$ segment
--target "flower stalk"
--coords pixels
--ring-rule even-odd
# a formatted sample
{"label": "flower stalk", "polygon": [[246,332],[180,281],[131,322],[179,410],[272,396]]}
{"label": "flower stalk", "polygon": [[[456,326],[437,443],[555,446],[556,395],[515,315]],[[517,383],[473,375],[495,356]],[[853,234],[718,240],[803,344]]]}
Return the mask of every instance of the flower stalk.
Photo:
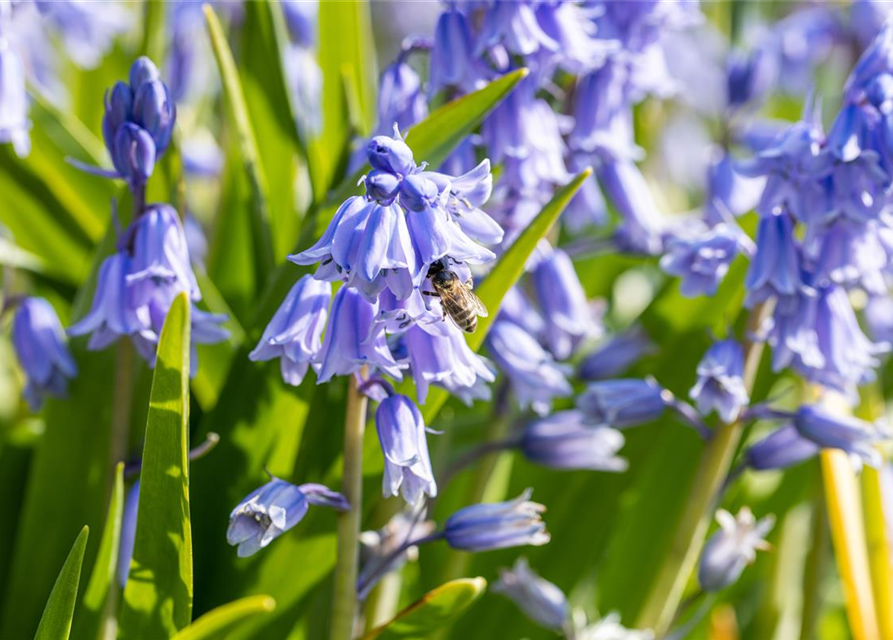
{"label": "flower stalk", "polygon": [[337,527],[337,554],[335,570],[335,589],[330,636],[330,640],[352,640],[358,604],[356,588],[359,562],[359,541],[362,507],[362,455],[367,409],[367,397],[359,390],[356,377],[351,375],[348,390],[344,435],[344,466],[342,484],[342,492],[350,505],[350,509],[339,516]]}

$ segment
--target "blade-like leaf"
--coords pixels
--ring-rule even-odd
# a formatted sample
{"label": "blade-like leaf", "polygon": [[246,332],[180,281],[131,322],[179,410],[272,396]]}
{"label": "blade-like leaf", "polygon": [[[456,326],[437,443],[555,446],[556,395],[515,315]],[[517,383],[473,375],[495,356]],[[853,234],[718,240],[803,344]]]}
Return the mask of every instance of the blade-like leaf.
{"label": "blade-like leaf", "polygon": [[272,613],[276,606],[275,600],[269,596],[258,595],[244,598],[217,608],[200,617],[187,627],[176,634],[172,640],[217,640],[227,637],[232,628],[247,619],[260,614]]}
{"label": "blade-like leaf", "polygon": [[[507,292],[519,279],[523,273],[525,264],[538,243],[550,230],[583,183],[592,173],[592,169],[586,169],[580,173],[568,184],[557,191],[554,196],[501,257],[487,276],[475,290],[478,296],[490,312],[487,317],[479,318],[477,331],[467,336],[468,345],[475,351],[479,350]],[[433,387],[422,410],[427,425],[432,423],[449,396],[448,392],[439,387]]]}
{"label": "blade-like leaf", "polygon": [[188,466],[188,437],[190,314],[189,302],[185,294],[179,294],[167,315],[159,341],[151,394],[140,478],[141,484],[133,556],[122,603],[119,637],[137,639],[170,637],[190,623],[192,606],[192,545],[189,507]]}
{"label": "blade-like leaf", "polygon": [[75,623],[75,637],[93,640],[99,638],[103,623],[109,594],[114,583],[117,563],[124,502],[123,463],[118,463],[104,530],[101,538],[99,550],[87,587],[84,593]]}
{"label": "blade-like leaf", "polygon": [[66,640],[69,636],[77,595],[82,565],[89,531],[88,527],[84,526],[77,538],[59,574],[48,600],[35,635],[35,640]]}
{"label": "blade-like leaf", "polygon": [[458,579],[448,582],[429,592],[418,601],[397,614],[391,621],[367,634],[362,640],[388,640],[402,638],[427,638],[462,613],[484,593],[488,582],[483,577]]}
{"label": "blade-like leaf", "polygon": [[[311,163],[315,165],[313,189],[316,201],[322,201],[333,181],[341,176],[335,176],[337,167],[344,162],[350,137],[354,132],[364,136],[369,135],[374,122],[375,97],[378,77],[368,0],[357,0],[350,2],[320,2],[318,19],[319,37],[318,59],[323,78],[322,113],[323,130],[319,136],[310,143],[309,152]],[[356,99],[358,120],[351,122],[348,93]],[[351,84],[349,92],[345,80]]]}
{"label": "blade-like leaf", "polygon": [[250,119],[245,96],[236,65],[224,31],[215,13],[209,5],[205,5],[204,10],[208,31],[222,81],[228,120],[236,138],[236,146],[243,171],[247,179],[251,198],[251,243],[254,253],[254,260],[259,282],[263,281],[274,263],[269,224],[270,218],[268,205],[269,197],[268,183],[260,160],[256,136]]}

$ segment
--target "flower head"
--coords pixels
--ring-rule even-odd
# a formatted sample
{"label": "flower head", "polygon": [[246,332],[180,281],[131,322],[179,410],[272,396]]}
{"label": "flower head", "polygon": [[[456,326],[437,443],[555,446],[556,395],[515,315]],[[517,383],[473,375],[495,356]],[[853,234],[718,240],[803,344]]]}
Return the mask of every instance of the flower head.
{"label": "flower head", "polygon": [[771,433],[767,436],[750,447],[745,454],[748,466],[756,470],[783,469],[815,456],[821,448],[815,442],[800,435],[796,427],[792,424],[787,424]]}
{"label": "flower head", "polygon": [[801,285],[801,271],[799,250],[793,234],[793,222],[788,214],[780,209],[761,216],[757,232],[756,252],[752,259],[746,278],[745,285],[748,292],[746,302],[749,307],[774,296],[795,296]]}
{"label": "flower head", "polygon": [[77,375],[77,367],[65,343],[65,335],[55,311],[51,305],[43,298],[29,297],[20,301],[15,310],[12,327],[12,341],[18,360],[27,378],[24,394],[32,411],[38,411],[47,395],[62,397],[66,394],[68,379]]}
{"label": "flower head", "polygon": [[570,607],[565,595],[557,586],[534,573],[525,558],[520,557],[511,570],[500,569],[500,579],[491,587],[494,592],[503,594],[513,600],[525,615],[546,628],[559,629],[567,622],[570,612]]}
{"label": "flower head", "polygon": [[331,285],[327,282],[321,282],[306,274],[293,286],[267,326],[259,343],[249,355],[251,361],[262,361],[279,357],[283,380],[290,385],[298,386],[306,374],[310,364],[316,362],[321,348],[321,339],[328,315],[328,309],[331,298]]}
{"label": "flower head", "polygon": [[749,402],[749,396],[743,380],[744,364],[744,355],[740,344],[732,339],[715,342],[708,350],[697,367],[698,381],[690,392],[690,396],[695,402],[700,413],[707,415],[714,409],[725,423],[731,423]]}
{"label": "flower head", "polygon": [[379,440],[385,460],[385,468],[383,480],[383,493],[385,497],[397,495],[400,491],[409,505],[419,505],[425,495],[436,497],[437,489],[428,453],[425,424],[420,411],[410,399],[402,395],[392,395],[381,402],[375,414],[375,419]]}
{"label": "flower head", "polygon": [[621,472],[627,470],[628,462],[616,455],[625,443],[624,434],[613,428],[588,424],[585,415],[578,410],[561,411],[533,422],[526,427],[521,438],[520,449],[528,460],[551,468],[575,470],[582,469]]}
{"label": "flower head", "polygon": [[550,538],[540,515],[546,508],[542,505],[528,501],[533,491],[527,488],[518,498],[507,502],[478,504],[463,508],[448,518],[444,526],[444,537],[449,545],[456,549],[471,551],[483,551],[525,545],[540,546],[549,542]]}
{"label": "flower head", "polygon": [[585,380],[599,380],[614,377],[624,373],[641,358],[655,351],[656,347],[645,332],[639,327],[635,327],[622,333],[612,336],[594,352],[586,356],[580,365],[579,372],[580,377]]}
{"label": "flower head", "polygon": [[254,491],[235,507],[230,516],[230,522],[227,531],[227,540],[229,544],[238,547],[238,557],[247,557],[265,547],[277,537],[300,522],[306,514],[310,504],[317,504],[347,511],[351,507],[342,495],[316,484],[295,485],[274,477],[271,481]]}
{"label": "flower head", "polygon": [[667,399],[663,389],[652,379],[615,379],[591,383],[577,399],[577,406],[595,423],[618,428],[633,426],[652,421],[658,418],[667,406]]}
{"label": "flower head", "polygon": [[709,592],[717,591],[737,581],[746,566],[754,561],[757,550],[766,550],[770,548],[764,538],[774,525],[775,517],[770,515],[756,521],[749,508],[743,506],[736,517],[721,508],[715,515],[721,528],[708,540],[703,550],[698,571],[698,579],[702,589]]}
{"label": "flower head", "polygon": [[798,409],[793,419],[793,423],[800,436],[809,440],[822,448],[835,448],[844,451],[855,459],[863,461],[870,466],[879,468],[883,459],[874,445],[889,436],[887,433],[872,425],[855,417],[835,415],[817,405],[804,405]]}
{"label": "flower head", "polygon": [[741,236],[740,232],[727,224],[721,223],[708,230],[690,237],[678,236],[668,241],[667,253],[663,256],[660,262],[661,267],[668,273],[682,278],[680,290],[683,296],[690,297],[715,294],[718,287],[740,250]]}

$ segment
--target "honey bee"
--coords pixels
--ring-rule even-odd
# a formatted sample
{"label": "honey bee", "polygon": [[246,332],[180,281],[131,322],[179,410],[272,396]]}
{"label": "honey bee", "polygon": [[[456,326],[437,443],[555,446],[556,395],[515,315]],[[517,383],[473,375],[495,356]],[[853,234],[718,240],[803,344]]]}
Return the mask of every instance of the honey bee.
{"label": "honey bee", "polygon": [[461,282],[458,275],[441,262],[435,262],[429,269],[428,273],[434,292],[422,292],[426,295],[439,297],[443,311],[443,321],[449,316],[456,325],[465,332],[472,333],[477,329],[477,316],[488,317],[488,311],[482,302],[473,292],[473,282],[471,278],[465,283]]}

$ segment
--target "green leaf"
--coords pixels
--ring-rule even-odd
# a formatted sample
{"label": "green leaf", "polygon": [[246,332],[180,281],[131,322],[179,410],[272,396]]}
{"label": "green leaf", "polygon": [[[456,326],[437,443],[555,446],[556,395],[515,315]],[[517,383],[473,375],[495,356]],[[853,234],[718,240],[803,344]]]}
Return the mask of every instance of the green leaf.
{"label": "green leaf", "polygon": [[87,543],[89,528],[84,526],[77,538],[58,576],[48,600],[35,635],[35,640],[66,640],[69,636],[77,595],[81,570]]}
{"label": "green leaf", "polygon": [[[375,99],[378,77],[369,3],[365,0],[341,3],[320,2],[318,15],[319,41],[318,59],[323,79],[322,112],[323,129],[320,135],[310,143],[309,150],[311,165],[315,166],[313,189],[316,202],[322,201],[334,181],[339,178],[336,170],[345,163],[352,134],[370,135],[375,119]],[[352,120],[349,102],[355,99],[357,119]]]}
{"label": "green leaf", "polygon": [[141,480],[133,555],[128,579],[123,596],[119,637],[125,639],[168,638],[190,623],[192,607],[192,547],[189,502],[188,469],[189,356],[190,352],[190,310],[188,298],[184,292],[176,298],[169,311],[159,341],[142,459]]}
{"label": "green leaf", "polygon": [[400,638],[427,638],[462,613],[484,593],[488,582],[483,577],[458,579],[448,582],[429,592],[418,601],[397,614],[394,619],[364,636],[363,640],[388,640]]}
{"label": "green leaf", "polygon": [[165,39],[165,7],[166,3],[161,0],[147,0],[144,4],[143,29],[142,41],[140,49],[141,55],[147,56],[161,68],[163,62]]}
{"label": "green leaf", "polygon": [[264,0],[246,3],[241,54],[240,74],[251,124],[256,135],[260,161],[269,184],[268,198],[275,258],[285,257],[297,240],[300,220],[296,213],[294,189],[298,154],[306,157],[299,136],[282,59],[288,40],[281,3]]}
{"label": "green leaf", "polygon": [[[503,298],[509,290],[522,276],[526,262],[540,240],[546,236],[581,186],[592,173],[592,169],[588,168],[575,176],[571,182],[557,190],[553,197],[500,258],[488,275],[475,290],[478,296],[487,308],[489,313],[487,317],[479,318],[477,331],[467,336],[467,341],[472,350],[478,351],[482,345],[490,326],[498,314]],[[423,407],[423,415],[427,424],[431,424],[449,397],[449,393],[437,386],[430,390],[428,398]]]}
{"label": "green leaf", "polygon": [[258,615],[272,612],[277,607],[274,599],[265,595],[258,595],[244,598],[239,600],[219,607],[202,616],[187,627],[176,634],[172,640],[221,640],[227,637],[232,628],[247,619]]}
{"label": "green leaf", "polygon": [[250,191],[251,234],[250,238],[258,281],[262,283],[274,263],[269,224],[269,187],[260,159],[256,137],[249,115],[247,103],[234,58],[219,20],[211,7],[205,4],[204,9],[208,31],[222,81],[228,120],[236,138],[236,148]]}
{"label": "green leaf", "polygon": [[101,538],[99,550],[86,590],[82,598],[81,605],[75,624],[75,637],[94,640],[99,638],[103,626],[108,598],[115,580],[116,574],[124,502],[123,463],[117,463],[114,482],[104,530]]}

